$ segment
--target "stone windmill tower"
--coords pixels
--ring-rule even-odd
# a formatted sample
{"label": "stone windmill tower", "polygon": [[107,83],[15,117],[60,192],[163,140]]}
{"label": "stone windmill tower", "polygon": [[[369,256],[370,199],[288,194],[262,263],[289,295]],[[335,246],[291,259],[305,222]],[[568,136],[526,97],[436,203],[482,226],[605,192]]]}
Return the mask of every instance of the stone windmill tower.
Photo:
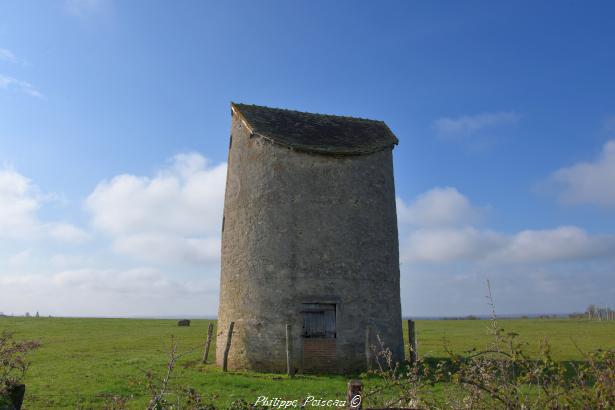
{"label": "stone windmill tower", "polygon": [[221,283],[217,341],[217,361],[221,365],[230,321],[235,323],[228,363],[229,369],[249,369],[259,371],[284,371],[286,367],[286,325],[290,323],[294,365],[305,371],[345,372],[366,369],[366,333],[371,334],[370,344],[375,344],[378,334],[398,361],[404,357],[400,300],[398,238],[392,157],[392,148],[399,142],[384,122],[357,118],[315,114],[243,104],[231,104],[232,122],[222,233]]}

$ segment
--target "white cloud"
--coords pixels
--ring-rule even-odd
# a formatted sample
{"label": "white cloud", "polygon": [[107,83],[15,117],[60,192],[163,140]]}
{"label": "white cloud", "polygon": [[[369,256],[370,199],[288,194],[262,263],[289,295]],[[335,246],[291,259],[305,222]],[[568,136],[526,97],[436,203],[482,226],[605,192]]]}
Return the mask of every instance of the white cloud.
{"label": "white cloud", "polygon": [[[29,179],[12,169],[0,170],[0,257],[0,287],[4,295],[0,299],[0,311],[19,313],[39,311],[43,314],[131,316],[140,315],[179,315],[199,313],[215,314],[217,307],[221,224],[226,168],[225,164],[213,165],[200,155],[192,153],[175,156],[165,168],[151,177],[121,175],[99,184],[86,200],[86,207],[91,213],[91,224],[104,235],[92,235],[62,221],[41,220],[40,214],[47,201],[54,200],[56,196],[44,193]],[[63,243],[81,241],[94,238],[97,242],[95,247],[70,248]],[[126,256],[152,262],[136,268]],[[62,241],[62,245],[51,244],[52,240]],[[29,249],[20,248],[25,240]]]}
{"label": "white cloud", "polygon": [[525,229],[511,234],[472,226],[465,215],[472,215],[476,209],[467,198],[453,188],[436,188],[418,196],[407,206],[398,198],[400,247],[402,306],[405,315],[439,317],[489,313],[484,297],[486,293],[485,280],[491,279],[499,314],[558,313],[581,311],[590,303],[610,303],[615,292],[612,278],[615,267],[615,235],[595,235],[575,226],[561,226],[550,229]]}
{"label": "white cloud", "polygon": [[483,130],[490,129],[505,125],[509,125],[517,123],[520,117],[516,112],[496,112],[494,113],[483,113],[475,115],[468,115],[454,118],[448,117],[444,117],[436,120],[433,124],[433,128],[440,137],[447,138],[468,137],[476,134]]}
{"label": "white cloud", "polygon": [[17,79],[6,75],[0,74],[0,89],[13,89],[39,99],[44,99],[45,97],[41,92],[36,89],[33,85],[28,82]]}
{"label": "white cloud", "polygon": [[45,225],[45,229],[46,228],[50,237],[61,241],[78,243],[82,242],[87,241],[90,237],[86,232],[79,228],[73,225],[65,223],[53,223]]}
{"label": "white cloud", "polygon": [[32,254],[31,250],[27,249],[17,253],[8,258],[8,266],[13,267],[19,267],[25,265],[30,259]]}
{"label": "white cloud", "polygon": [[444,262],[479,259],[484,258],[504,244],[505,239],[496,233],[488,231],[481,231],[472,227],[452,228],[420,229],[412,232],[402,240],[401,253],[401,262]]}
{"label": "white cloud", "polygon": [[51,281],[60,287],[73,288],[83,291],[91,291],[108,292],[124,294],[129,294],[136,296],[141,294],[154,295],[160,290],[168,291],[169,286],[177,286],[166,279],[156,270],[149,268],[136,268],[123,271],[94,269],[83,269],[64,271],[56,274],[51,277]]}
{"label": "white cloud", "polygon": [[494,257],[503,261],[516,262],[537,262],[560,261],[579,260],[603,256],[615,255],[615,237],[606,235],[602,236],[591,236],[583,229],[573,226],[563,226],[554,229],[546,230],[524,230],[511,237],[506,244]]}
{"label": "white cloud", "polygon": [[550,180],[557,187],[560,189],[560,198],[564,203],[583,204],[596,204],[607,207],[611,207],[615,206],[615,139],[607,142],[604,146],[600,156],[595,161],[589,162],[583,162],[556,171],[551,175]]}
{"label": "white cloud", "polygon": [[61,268],[65,269],[70,268],[76,268],[84,266],[91,266],[96,265],[91,254],[85,253],[80,252],[80,253],[71,254],[63,253],[57,253],[52,255],[46,259],[47,263],[51,265],[56,268]]}
{"label": "white cloud", "polygon": [[612,280],[613,264],[613,262],[569,263],[554,265],[538,264],[484,266],[476,263],[406,264],[401,267],[402,271],[401,284],[403,313],[411,317],[424,316],[434,317],[453,316],[460,317],[470,314],[490,315],[490,308],[484,299],[487,293],[486,280],[490,280],[498,314],[522,314],[555,313],[563,314],[583,311],[590,302],[603,305],[612,304],[615,287]]}
{"label": "white cloud", "polygon": [[40,198],[36,188],[29,179],[11,169],[0,170],[0,235],[14,237],[31,236],[36,233],[38,226],[35,215],[40,205]]}
{"label": "white cloud", "polygon": [[218,261],[220,257],[220,240],[218,237],[194,238],[188,238],[177,235],[149,233],[127,235],[116,238],[114,242],[113,247],[117,252],[133,256],[143,260],[158,262],[165,262],[178,263],[185,262],[199,264]]}
{"label": "white cloud", "polygon": [[14,53],[7,49],[0,48],[0,60],[6,61],[12,63],[16,63],[19,61],[15,55],[14,54]]}
{"label": "white cloud", "polygon": [[455,261],[480,261],[492,264],[514,264],[538,262],[557,262],[574,261],[615,255],[615,236],[611,235],[590,236],[584,229],[572,226],[563,226],[552,229],[542,230],[524,230],[512,235],[508,235],[488,230],[480,230],[473,227],[453,228],[418,229],[403,237],[400,245],[402,262],[422,262],[441,263]]}
{"label": "white cloud", "polygon": [[215,261],[219,259],[219,237],[221,225],[226,173],[226,164],[210,166],[205,158],[195,153],[173,156],[170,166],[162,170],[155,177],[144,177],[125,174],[100,183],[87,199],[87,205],[92,214],[93,225],[110,236],[113,241],[113,247],[116,251],[144,260],[159,262],[175,262],[180,261],[198,263],[205,261]]}
{"label": "white cloud", "polygon": [[454,188],[435,188],[420,195],[407,207],[402,200],[398,199],[399,220],[401,225],[400,258],[403,263],[445,263],[455,261],[470,261],[494,264],[512,264],[542,262],[556,262],[604,257],[615,255],[615,235],[590,235],[582,229],[574,226],[565,226],[542,230],[524,230],[514,234],[505,234],[486,229],[479,229],[471,225],[480,211],[471,205],[469,200]]}
{"label": "white cloud", "polygon": [[48,196],[41,193],[39,188],[30,180],[13,169],[0,169],[0,238],[9,238],[25,240],[32,240],[48,238],[68,242],[81,242],[88,239],[88,234],[73,225],[63,222],[43,222],[39,220],[37,213]]}
{"label": "white cloud", "polygon": [[24,66],[30,65],[28,63],[28,62],[22,59],[17,57],[11,50],[4,48],[0,48],[0,61],[4,61],[13,64],[18,64]]}
{"label": "white cloud", "polygon": [[51,275],[0,275],[0,287],[3,291],[3,297],[0,303],[0,311],[20,313],[38,311],[44,314],[59,314],[104,316],[169,315],[184,314],[194,312],[194,306],[202,306],[202,311],[215,312],[217,303],[217,280],[207,279],[194,281],[170,279],[157,270],[149,267],[140,267],[131,269],[108,269],[86,268],[62,271]]}
{"label": "white cloud", "polygon": [[484,211],[483,209],[473,206],[468,199],[455,188],[449,187],[442,188],[437,187],[419,195],[411,204],[407,205],[401,198],[397,198],[397,210],[400,223],[408,223],[419,226],[450,226],[459,225],[463,226],[475,224],[480,218]]}

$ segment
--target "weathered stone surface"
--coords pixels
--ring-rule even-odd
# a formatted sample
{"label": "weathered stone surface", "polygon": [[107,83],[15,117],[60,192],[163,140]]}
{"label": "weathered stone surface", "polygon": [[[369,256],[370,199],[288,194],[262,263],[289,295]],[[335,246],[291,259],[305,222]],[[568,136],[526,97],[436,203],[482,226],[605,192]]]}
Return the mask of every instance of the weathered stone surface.
{"label": "weathered stone surface", "polygon": [[221,281],[217,350],[217,362],[221,367],[228,323],[234,320],[235,328],[229,358],[229,369],[246,369],[284,372],[286,368],[285,325],[292,324],[295,364],[302,361],[302,307],[304,303],[336,303],[336,367],[339,372],[362,370],[366,368],[365,329],[369,324],[374,336],[379,335],[398,361],[403,358],[403,346],[400,296],[397,224],[391,147],[367,155],[337,156],[302,152],[283,147],[251,133],[246,124],[237,115],[233,115],[223,222]]}

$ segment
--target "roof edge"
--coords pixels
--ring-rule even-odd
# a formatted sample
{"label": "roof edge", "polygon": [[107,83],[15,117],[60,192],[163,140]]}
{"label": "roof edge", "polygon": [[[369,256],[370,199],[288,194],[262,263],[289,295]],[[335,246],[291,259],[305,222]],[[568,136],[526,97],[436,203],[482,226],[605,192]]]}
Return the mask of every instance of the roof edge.
{"label": "roof edge", "polygon": [[[231,114],[236,114],[248,129],[251,135],[257,135],[269,141],[274,144],[291,149],[314,154],[344,156],[352,156],[367,155],[388,149],[393,149],[395,145],[399,145],[399,140],[384,121],[357,117],[315,113],[288,109],[281,108],[260,106],[255,104],[243,104],[230,101],[231,110]],[[374,122],[382,124],[395,142],[391,144],[371,149],[363,150],[355,148],[350,149],[336,148],[329,149],[322,147],[316,148],[312,146],[299,144],[287,144],[277,139],[257,131],[255,128],[241,111],[241,109],[238,105],[261,107],[277,110],[306,114],[355,120]]]}

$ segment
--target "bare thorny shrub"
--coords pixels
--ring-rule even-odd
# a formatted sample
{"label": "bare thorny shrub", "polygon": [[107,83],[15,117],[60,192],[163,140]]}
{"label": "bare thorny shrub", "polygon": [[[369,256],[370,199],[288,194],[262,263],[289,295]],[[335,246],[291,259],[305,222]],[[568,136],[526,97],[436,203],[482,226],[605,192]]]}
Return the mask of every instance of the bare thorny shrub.
{"label": "bare thorny shrub", "polygon": [[407,363],[401,364],[393,361],[392,353],[377,334],[378,346],[370,346],[375,358],[376,369],[368,372],[381,378],[381,383],[370,391],[366,392],[363,397],[363,402],[368,401],[376,405],[382,405],[386,407],[403,407],[416,408],[431,407],[427,404],[432,402],[432,388],[437,381],[433,369],[418,357],[414,364]]}
{"label": "bare thorny shrub", "polygon": [[[180,353],[178,345],[173,336],[171,336],[170,346],[164,372],[160,374],[152,370],[140,370],[144,373],[148,392],[150,398],[146,408],[148,410],[215,410],[216,407],[211,400],[205,399],[193,388],[181,386],[172,383],[172,378],[179,361],[186,356],[194,352],[198,347]],[[125,410],[130,400],[128,397],[114,395],[109,397],[105,400],[104,407],[105,410]],[[230,409],[235,410],[251,409],[250,405],[243,400],[239,400],[232,403]]]}
{"label": "bare thorny shrub", "polygon": [[[488,302],[492,309],[492,315],[489,324],[489,332],[492,338],[491,344],[484,350],[471,349],[462,355],[454,352],[445,344],[448,358],[429,362],[419,359],[414,364],[406,363],[402,366],[391,361],[391,352],[382,345],[376,350],[378,369],[374,372],[382,378],[382,385],[368,393],[365,398],[384,405],[418,408],[487,409],[609,409],[615,407],[615,351],[611,350],[582,353],[584,359],[576,363],[564,363],[553,360],[549,343],[543,339],[536,359],[530,357],[526,350],[527,346],[518,341],[516,333],[506,332],[499,325],[489,282],[487,282],[488,292]],[[437,395],[432,388],[438,383],[442,391]]]}
{"label": "bare thorny shrub", "polygon": [[13,388],[21,383],[29,366],[27,359],[27,354],[40,346],[39,342],[29,340],[23,341],[16,340],[13,333],[8,331],[3,331],[0,335],[0,404]]}
{"label": "bare thorny shrub", "polygon": [[146,410],[163,410],[172,409],[179,410],[183,409],[188,410],[208,410],[212,408],[209,404],[204,402],[201,397],[194,389],[179,387],[171,390],[170,383],[171,377],[178,361],[183,357],[195,351],[195,349],[179,353],[177,344],[173,336],[171,336],[171,344],[165,373],[160,376],[150,370],[144,371],[146,377],[148,389],[151,397]]}

